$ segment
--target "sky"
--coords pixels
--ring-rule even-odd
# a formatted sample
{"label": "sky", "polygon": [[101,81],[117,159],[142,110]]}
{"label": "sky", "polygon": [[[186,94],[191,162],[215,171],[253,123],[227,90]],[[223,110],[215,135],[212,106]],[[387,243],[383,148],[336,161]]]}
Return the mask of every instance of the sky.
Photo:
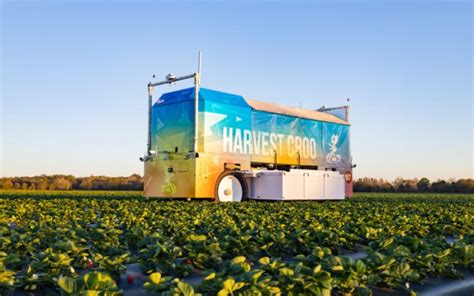
{"label": "sky", "polygon": [[[350,98],[351,144],[355,177],[397,178],[473,178],[474,169],[473,104],[473,28],[472,24],[473,6],[471,1],[241,1],[230,3],[218,1],[9,1],[1,0],[1,143],[0,176],[26,176],[54,174],[127,176],[134,173],[143,174],[143,164],[139,160],[146,150],[147,114],[146,84],[154,73],[160,81],[169,71],[181,76],[195,72],[197,51],[203,52],[202,86],[257,99],[310,109],[342,105]],[[189,81],[157,89],[155,94],[192,86]]]}

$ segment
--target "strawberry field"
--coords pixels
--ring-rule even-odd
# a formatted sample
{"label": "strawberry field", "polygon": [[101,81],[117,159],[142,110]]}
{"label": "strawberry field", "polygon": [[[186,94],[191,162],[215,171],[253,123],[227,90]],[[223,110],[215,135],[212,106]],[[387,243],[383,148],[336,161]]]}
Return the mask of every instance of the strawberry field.
{"label": "strawberry field", "polygon": [[124,294],[201,295],[293,295],[300,294],[329,295],[414,294],[433,277],[460,281],[463,275],[474,273],[474,195],[440,195],[358,194],[353,200],[338,202],[296,202],[274,203],[252,202],[230,204],[207,202],[179,202],[148,200],[133,192],[78,192],[2,191],[0,195],[0,294],[13,295],[120,295]]}

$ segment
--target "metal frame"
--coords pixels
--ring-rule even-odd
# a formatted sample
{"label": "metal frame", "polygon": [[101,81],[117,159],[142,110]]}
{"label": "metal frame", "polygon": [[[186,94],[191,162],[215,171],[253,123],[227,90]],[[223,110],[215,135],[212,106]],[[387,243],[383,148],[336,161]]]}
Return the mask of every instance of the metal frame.
{"label": "metal frame", "polygon": [[198,69],[195,73],[183,76],[177,77],[171,74],[166,75],[166,80],[154,83],[150,82],[147,84],[148,94],[148,124],[147,147],[147,151],[145,157],[140,159],[143,161],[147,161],[152,159],[151,150],[151,131],[152,111],[152,107],[153,93],[154,87],[162,85],[169,84],[179,81],[194,78],[195,90],[195,129],[193,151],[195,153],[197,153],[198,147],[198,142],[199,102],[199,95],[201,75],[201,53],[199,50],[198,55]]}
{"label": "metal frame", "polygon": [[349,121],[349,105],[343,105],[345,106],[333,107],[328,107],[330,108],[324,107],[320,108],[315,111],[323,112],[326,112],[341,109],[345,109],[345,121]]}

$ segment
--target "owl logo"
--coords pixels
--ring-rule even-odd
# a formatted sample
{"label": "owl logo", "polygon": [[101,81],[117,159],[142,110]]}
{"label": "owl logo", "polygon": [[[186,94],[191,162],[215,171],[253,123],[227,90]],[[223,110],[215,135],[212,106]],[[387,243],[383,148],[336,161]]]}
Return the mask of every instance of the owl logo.
{"label": "owl logo", "polygon": [[167,167],[165,167],[164,170],[164,180],[165,184],[161,185],[161,192],[165,194],[170,195],[177,193],[177,189],[176,185],[172,182],[172,174],[170,173],[169,172]]}
{"label": "owl logo", "polygon": [[338,135],[333,134],[331,137],[331,141],[329,144],[329,152],[326,156],[326,161],[329,163],[337,163],[341,161],[341,155],[336,153],[337,152],[337,148],[336,146],[339,140],[339,139]]}

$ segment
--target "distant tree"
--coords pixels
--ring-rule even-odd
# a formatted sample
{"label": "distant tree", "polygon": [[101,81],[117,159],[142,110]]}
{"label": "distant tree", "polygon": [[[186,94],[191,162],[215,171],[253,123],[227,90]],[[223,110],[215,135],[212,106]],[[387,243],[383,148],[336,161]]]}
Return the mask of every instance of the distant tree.
{"label": "distant tree", "polygon": [[66,177],[62,176],[55,176],[53,180],[52,187],[53,188],[56,190],[69,190],[71,187],[71,183]]}
{"label": "distant tree", "polygon": [[399,177],[395,179],[394,184],[396,191],[401,192],[416,192],[417,190],[417,186],[418,180],[416,179],[404,179]]}
{"label": "distant tree", "polygon": [[431,188],[433,192],[442,193],[449,193],[453,192],[453,188],[452,184],[447,182],[443,180],[439,180],[433,183],[432,182]]}
{"label": "distant tree", "polygon": [[393,192],[394,190],[393,185],[389,182],[388,181],[383,179],[367,178],[361,178],[363,179],[359,179],[354,182],[354,191],[359,192]]}
{"label": "distant tree", "polygon": [[38,181],[37,188],[39,190],[48,190],[49,188],[49,184],[47,180],[42,179]]}
{"label": "distant tree", "polygon": [[14,185],[12,181],[10,179],[6,179],[5,181],[1,183],[1,188],[4,189],[12,189]]}
{"label": "distant tree", "polygon": [[92,183],[90,179],[91,178],[82,178],[79,183],[79,185],[78,189],[85,190],[91,190],[92,188]]}
{"label": "distant tree", "polygon": [[369,178],[365,178],[361,179],[358,179],[358,180],[354,182],[354,191],[359,192],[373,192],[374,190],[374,189]]}
{"label": "distant tree", "polygon": [[388,181],[383,179],[379,179],[379,187],[381,192],[393,192],[394,190],[393,185]]}
{"label": "distant tree", "polygon": [[461,179],[452,184],[454,188],[453,187],[454,192],[459,193],[474,193],[474,179]]}
{"label": "distant tree", "polygon": [[431,190],[431,186],[430,182],[427,178],[423,178],[419,180],[417,184],[417,188],[418,192],[429,192]]}

